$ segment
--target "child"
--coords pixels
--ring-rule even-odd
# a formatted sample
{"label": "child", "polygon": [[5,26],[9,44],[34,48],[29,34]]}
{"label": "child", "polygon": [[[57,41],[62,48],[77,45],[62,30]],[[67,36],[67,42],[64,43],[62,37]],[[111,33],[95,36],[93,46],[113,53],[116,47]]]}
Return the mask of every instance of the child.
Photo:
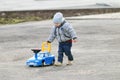
{"label": "child", "polygon": [[77,38],[76,33],[71,25],[67,22],[63,16],[64,15],[60,12],[58,12],[54,15],[53,20],[54,26],[53,27],[50,35],[47,41],[49,43],[54,42],[52,41],[56,38],[57,39],[59,43],[58,56],[58,62],[54,65],[59,66],[61,66],[63,62],[63,55],[64,57],[63,53],[66,53],[64,54],[68,57],[68,61],[67,65],[71,65],[73,60],[73,56],[71,52],[72,42],[76,42],[76,40]]}

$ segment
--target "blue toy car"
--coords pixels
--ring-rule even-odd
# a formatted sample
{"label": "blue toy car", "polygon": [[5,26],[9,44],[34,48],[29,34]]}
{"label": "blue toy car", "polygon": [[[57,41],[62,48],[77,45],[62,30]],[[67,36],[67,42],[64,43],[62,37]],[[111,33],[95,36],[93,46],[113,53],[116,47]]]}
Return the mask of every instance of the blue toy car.
{"label": "blue toy car", "polygon": [[[42,49],[33,49],[31,50],[35,53],[34,56],[26,61],[26,65],[31,66],[29,67],[40,66],[49,65],[53,65],[55,61],[55,56],[50,53],[51,47],[50,43],[44,42],[42,44]],[[45,46],[47,43],[47,47]]]}

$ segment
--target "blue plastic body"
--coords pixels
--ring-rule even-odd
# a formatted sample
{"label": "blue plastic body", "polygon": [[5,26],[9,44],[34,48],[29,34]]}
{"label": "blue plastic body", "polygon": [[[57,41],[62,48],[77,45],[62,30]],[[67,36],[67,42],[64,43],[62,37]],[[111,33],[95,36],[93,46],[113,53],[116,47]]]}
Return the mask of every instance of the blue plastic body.
{"label": "blue plastic body", "polygon": [[38,66],[49,65],[53,65],[55,61],[55,56],[53,55],[48,52],[38,52],[40,53],[35,53],[33,57],[28,59],[26,62],[26,65],[31,67],[34,66]]}

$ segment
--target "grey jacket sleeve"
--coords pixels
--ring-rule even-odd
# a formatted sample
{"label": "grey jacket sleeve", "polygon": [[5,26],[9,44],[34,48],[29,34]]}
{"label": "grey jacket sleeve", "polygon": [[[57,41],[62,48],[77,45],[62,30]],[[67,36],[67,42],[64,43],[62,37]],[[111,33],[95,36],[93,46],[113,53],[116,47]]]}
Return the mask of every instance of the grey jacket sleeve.
{"label": "grey jacket sleeve", "polygon": [[53,42],[56,36],[55,35],[55,27],[52,27],[51,32],[49,36],[47,41],[52,42]]}
{"label": "grey jacket sleeve", "polygon": [[66,26],[66,30],[70,35],[72,39],[76,39],[77,37],[76,33],[73,27],[71,26],[73,25],[67,24],[69,26]]}

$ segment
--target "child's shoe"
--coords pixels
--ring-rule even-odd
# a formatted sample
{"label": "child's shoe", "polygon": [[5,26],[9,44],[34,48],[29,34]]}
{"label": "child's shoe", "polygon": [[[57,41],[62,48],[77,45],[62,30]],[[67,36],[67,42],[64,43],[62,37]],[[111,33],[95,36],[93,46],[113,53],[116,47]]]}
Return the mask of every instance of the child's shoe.
{"label": "child's shoe", "polygon": [[61,62],[57,62],[56,64],[55,62],[55,66],[62,66],[62,63]]}
{"label": "child's shoe", "polygon": [[73,63],[73,61],[67,61],[69,62],[65,65],[72,65]]}

